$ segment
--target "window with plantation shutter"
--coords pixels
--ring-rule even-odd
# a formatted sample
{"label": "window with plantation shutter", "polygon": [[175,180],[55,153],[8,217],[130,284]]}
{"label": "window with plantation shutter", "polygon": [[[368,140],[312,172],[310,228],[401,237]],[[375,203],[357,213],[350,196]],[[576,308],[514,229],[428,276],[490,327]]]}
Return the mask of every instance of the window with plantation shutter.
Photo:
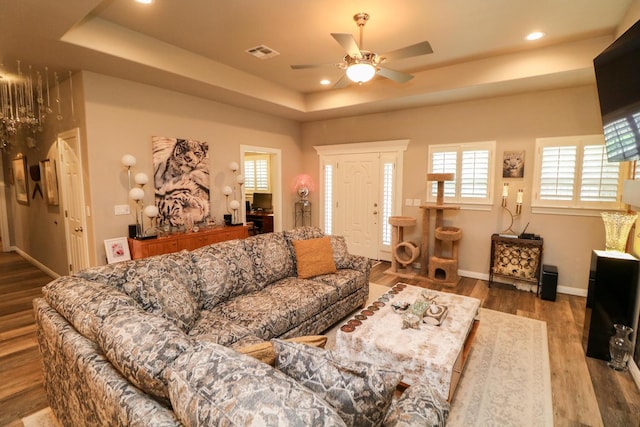
{"label": "window with plantation shutter", "polygon": [[328,235],[332,234],[333,214],[333,164],[325,164],[324,167],[324,232]]}
{"label": "window with plantation shutter", "polygon": [[622,182],[628,170],[628,163],[608,162],[603,135],[590,135],[586,136],[549,138],[536,139],[536,157],[533,207],[550,207],[580,209],[616,209],[621,207],[620,196]]}
{"label": "window with plantation shutter", "polygon": [[270,157],[266,154],[246,154],[245,157],[243,174],[244,172],[245,181],[244,185],[246,195],[250,197],[255,192],[271,192],[270,173]]}
{"label": "window with plantation shutter", "polygon": [[[491,204],[492,199],[490,190],[493,179],[493,168],[489,166],[494,164],[495,141],[488,142],[436,145],[429,146],[429,173],[454,173],[454,181],[446,181],[444,185],[444,197],[446,202],[470,204]],[[428,200],[434,203],[437,193],[437,182],[431,182]]]}

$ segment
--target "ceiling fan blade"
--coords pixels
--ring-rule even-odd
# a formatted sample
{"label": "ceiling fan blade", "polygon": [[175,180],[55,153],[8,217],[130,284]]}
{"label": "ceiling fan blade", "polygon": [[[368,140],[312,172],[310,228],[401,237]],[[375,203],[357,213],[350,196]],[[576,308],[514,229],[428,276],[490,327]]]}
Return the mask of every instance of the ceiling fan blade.
{"label": "ceiling fan blade", "polygon": [[349,55],[354,58],[358,58],[361,56],[359,47],[352,35],[347,33],[331,33],[331,35],[343,48],[347,53]]}
{"label": "ceiling fan blade", "polygon": [[351,80],[345,74],[334,84],[333,89],[340,89],[346,87],[350,84],[351,84]]}
{"label": "ceiling fan blade", "polygon": [[290,65],[290,68],[294,70],[302,69],[317,68],[329,66],[335,66],[335,64],[330,64],[326,63],[328,64],[306,64]]}
{"label": "ceiling fan blade", "polygon": [[405,83],[412,79],[414,76],[412,75],[393,70],[385,68],[379,68],[376,74],[386,78],[390,79],[399,83]]}
{"label": "ceiling fan blade", "polygon": [[388,60],[395,60],[400,59],[433,53],[433,49],[428,41],[424,41],[419,43],[391,51],[379,56],[383,57]]}

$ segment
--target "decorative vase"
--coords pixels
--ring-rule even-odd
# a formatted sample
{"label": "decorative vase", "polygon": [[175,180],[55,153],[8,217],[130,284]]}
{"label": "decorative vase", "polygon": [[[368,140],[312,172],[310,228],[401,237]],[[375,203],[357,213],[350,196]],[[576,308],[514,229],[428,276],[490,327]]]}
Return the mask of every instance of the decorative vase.
{"label": "decorative vase", "polygon": [[627,239],[629,232],[637,217],[637,213],[602,212],[601,215],[604,223],[606,236],[605,247],[606,251],[610,251],[625,252]]}
{"label": "decorative vase", "polygon": [[613,369],[619,371],[627,371],[627,363],[633,348],[633,346],[629,336],[633,329],[627,326],[619,324],[613,324],[616,332],[610,339],[609,343],[611,360],[608,365]]}

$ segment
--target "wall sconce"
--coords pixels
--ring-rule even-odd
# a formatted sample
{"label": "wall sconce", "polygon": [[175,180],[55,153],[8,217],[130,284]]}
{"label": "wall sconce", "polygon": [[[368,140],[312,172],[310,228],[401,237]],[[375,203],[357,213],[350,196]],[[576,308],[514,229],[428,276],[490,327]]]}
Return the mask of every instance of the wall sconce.
{"label": "wall sconce", "polygon": [[521,216],[522,209],[524,190],[522,189],[518,189],[516,199],[515,214],[508,208],[507,200],[509,195],[509,183],[503,183],[502,202],[501,206],[510,216],[510,225],[504,230],[500,233],[509,233],[514,235],[518,235],[512,229],[514,218]]}

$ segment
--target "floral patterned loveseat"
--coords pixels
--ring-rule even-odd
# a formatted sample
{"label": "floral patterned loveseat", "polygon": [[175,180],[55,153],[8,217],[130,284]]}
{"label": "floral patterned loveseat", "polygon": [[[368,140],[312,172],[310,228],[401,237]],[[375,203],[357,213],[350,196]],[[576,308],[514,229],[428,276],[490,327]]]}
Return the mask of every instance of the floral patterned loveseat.
{"label": "floral patterned loveseat", "polygon": [[[353,402],[354,393],[369,403],[343,406],[304,384],[303,380],[242,353],[244,348],[271,343],[280,364],[296,350],[306,354],[308,346],[281,340],[286,338],[320,334],[367,301],[370,260],[349,254],[343,237],[323,235],[319,228],[305,227],[283,232],[266,234],[212,245],[198,249],[92,268],[54,280],[43,289],[43,297],[34,300],[38,342],[43,359],[45,387],[52,411],[64,426],[281,425],[378,425],[389,412],[390,398],[400,378],[398,373],[380,371],[361,363],[346,370],[360,373],[344,385],[350,396],[342,401]],[[414,393],[405,393],[404,401],[394,405],[395,420],[402,413],[432,415],[433,404],[417,386]],[[322,244],[324,249],[306,252],[330,262],[332,272],[300,277],[303,270],[323,263],[301,259],[301,244]],[[333,360],[333,352],[313,348],[314,356],[331,362],[306,361],[311,366],[338,366],[349,361]],[[331,376],[324,370],[317,374],[326,380]],[[442,410],[436,410],[434,415],[442,418]]]}

